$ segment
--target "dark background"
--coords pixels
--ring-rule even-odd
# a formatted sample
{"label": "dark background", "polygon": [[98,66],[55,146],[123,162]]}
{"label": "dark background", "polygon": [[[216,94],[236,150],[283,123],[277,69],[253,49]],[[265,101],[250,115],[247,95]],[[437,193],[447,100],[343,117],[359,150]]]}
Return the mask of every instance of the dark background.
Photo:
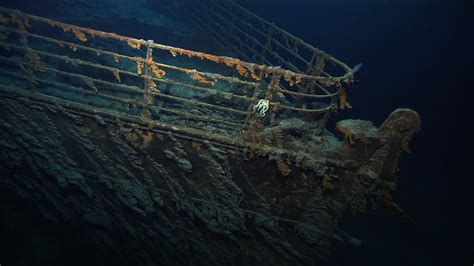
{"label": "dark background", "polygon": [[361,62],[365,65],[357,76],[360,82],[349,91],[349,96],[354,109],[339,114],[337,120],[344,118],[367,119],[378,125],[396,108],[404,107],[416,110],[422,118],[422,130],[411,144],[412,154],[403,154],[400,162],[399,185],[395,198],[413,221],[398,216],[380,212],[374,212],[358,217],[347,216],[341,222],[342,229],[366,242],[359,250],[338,247],[331,261],[335,265],[473,265],[472,203],[473,199],[470,169],[473,144],[472,80],[472,47],[470,37],[473,32],[468,22],[471,11],[471,3],[458,1],[352,0],[261,1],[240,0],[241,4],[263,17],[353,66]]}

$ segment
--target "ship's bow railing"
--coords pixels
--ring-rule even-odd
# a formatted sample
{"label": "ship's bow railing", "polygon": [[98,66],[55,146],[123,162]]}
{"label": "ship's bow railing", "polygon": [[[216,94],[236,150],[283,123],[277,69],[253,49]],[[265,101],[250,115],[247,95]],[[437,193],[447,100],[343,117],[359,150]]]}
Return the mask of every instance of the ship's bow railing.
{"label": "ship's bow railing", "polygon": [[[150,40],[144,40],[72,25],[0,7],[0,86],[2,90],[45,97],[128,116],[137,117],[148,123],[158,121],[174,127],[189,128],[202,132],[203,137],[210,131],[236,139],[246,130],[256,130],[248,125],[252,119],[265,126],[291,115],[308,114],[327,114],[344,105],[345,100],[344,87],[353,81],[353,74],[349,71],[337,77],[287,70],[280,67],[251,63],[239,59],[208,54],[160,44]],[[317,92],[305,90],[301,85],[311,83],[320,88]]]}

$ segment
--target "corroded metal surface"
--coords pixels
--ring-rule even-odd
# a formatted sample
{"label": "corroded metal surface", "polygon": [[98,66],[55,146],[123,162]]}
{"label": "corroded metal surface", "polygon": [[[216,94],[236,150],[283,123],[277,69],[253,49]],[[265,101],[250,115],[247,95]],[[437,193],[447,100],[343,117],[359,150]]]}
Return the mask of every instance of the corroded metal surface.
{"label": "corroded metal surface", "polygon": [[[351,208],[357,212],[380,206],[395,208],[389,193],[395,189],[395,161],[418,126],[420,120],[412,110],[400,110],[391,115],[380,129],[372,128],[376,133],[368,138],[360,138],[352,144],[341,141],[329,134],[315,135],[315,127],[301,128],[301,121],[288,121],[276,130],[288,136],[297,133],[308,136],[306,143],[286,138],[288,147],[300,147],[300,154],[287,155],[284,150],[245,159],[240,151],[215,146],[209,141],[201,142],[120,119],[66,108],[60,105],[39,102],[26,98],[2,94],[0,132],[2,187],[15,192],[17,196],[34,204],[50,223],[83,227],[83,241],[105,252],[113,251],[114,256],[129,263],[138,264],[152,263],[187,264],[220,264],[239,259],[245,263],[314,264],[326,258],[334,241],[359,242],[338,229],[337,222],[347,208]],[[120,244],[124,240],[141,248],[139,256]],[[397,123],[405,123],[404,130],[397,129]]]}
{"label": "corroded metal surface", "polygon": [[[324,72],[286,70],[276,66],[261,65],[247,62],[238,59],[197,52],[95,30],[72,25],[7,9],[0,9],[2,14],[0,30],[3,36],[0,45],[7,55],[0,58],[4,64],[3,70],[26,75],[22,78],[41,87],[52,80],[63,87],[74,87],[86,93],[91,91],[110,100],[108,90],[112,87],[123,92],[121,96],[113,99],[143,109],[155,108],[155,112],[167,112],[179,116],[182,111],[176,105],[196,105],[211,110],[197,112],[208,116],[211,112],[217,120],[236,120],[245,123],[252,114],[247,111],[261,99],[269,100],[271,108],[268,112],[270,116],[280,116],[293,112],[314,113],[314,114],[331,112],[338,108],[337,98],[345,96],[344,89],[353,82],[352,70],[336,59],[319,50],[314,50],[317,58],[339,66],[343,74],[339,76],[332,76]],[[213,112],[216,110],[239,115],[244,117],[226,117]],[[174,103],[162,108],[156,108],[155,101]],[[132,95],[140,92],[144,93],[144,98],[138,99]],[[174,92],[182,89],[192,91],[184,94]],[[153,116],[153,112],[143,111],[144,116]],[[322,67],[307,65],[309,69]],[[70,80],[76,80],[75,87]],[[204,92],[208,98],[201,97]],[[93,76],[91,70],[97,72]]]}

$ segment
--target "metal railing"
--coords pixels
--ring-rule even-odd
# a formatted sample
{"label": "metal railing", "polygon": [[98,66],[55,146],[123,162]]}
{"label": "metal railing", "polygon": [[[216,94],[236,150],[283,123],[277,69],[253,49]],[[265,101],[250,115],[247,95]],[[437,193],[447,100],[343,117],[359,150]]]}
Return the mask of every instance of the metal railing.
{"label": "metal railing", "polygon": [[[210,35],[212,39],[235,57],[262,64],[273,66],[281,66],[297,73],[302,73],[313,76],[330,77],[335,77],[339,76],[347,82],[347,75],[352,74],[352,69],[332,56],[262,18],[249,11],[230,0],[198,0],[193,6],[193,20],[197,26]],[[344,101],[346,97],[344,89],[338,86],[336,91],[331,86],[340,84],[316,82],[312,79],[305,79],[299,84],[281,84],[283,88],[288,91],[287,95],[296,96],[296,102],[303,99],[298,97],[301,92],[322,98],[330,94],[339,93],[343,94],[342,108],[350,108],[350,104]]]}
{"label": "metal railing", "polygon": [[[316,49],[308,65],[315,65],[320,57],[342,66],[345,74],[335,77],[322,71],[320,75],[315,75],[315,70],[303,71],[292,67],[289,71],[280,67],[247,62],[239,59],[202,53],[115,34],[77,26],[0,7],[0,69],[0,89],[22,91],[59,99],[128,116],[139,117],[146,122],[158,121],[173,126],[201,131],[203,136],[209,131],[227,135],[232,138],[239,137],[244,130],[256,130],[248,121],[255,120],[264,125],[266,117],[274,122],[283,117],[301,114],[326,114],[338,108],[338,101],[345,102],[344,86],[352,82],[353,74],[348,67],[324,53]],[[269,37],[268,41],[291,51],[302,45],[297,39],[286,39],[286,45]],[[268,110],[257,115],[255,106],[262,100],[268,102]],[[266,54],[279,58],[267,45]],[[267,57],[262,55],[262,61],[268,64]],[[292,65],[280,61],[284,67]],[[299,54],[292,53],[297,59]]]}

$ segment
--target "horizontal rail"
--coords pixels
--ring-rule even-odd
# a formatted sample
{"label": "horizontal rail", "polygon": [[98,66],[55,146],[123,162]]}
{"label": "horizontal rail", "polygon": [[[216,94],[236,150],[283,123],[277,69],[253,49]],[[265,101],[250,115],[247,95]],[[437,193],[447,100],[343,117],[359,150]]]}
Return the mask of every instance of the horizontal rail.
{"label": "horizontal rail", "polygon": [[161,93],[156,93],[153,95],[167,99],[189,103],[189,104],[212,108],[220,110],[237,114],[242,115],[246,115],[250,114],[246,111],[243,111],[225,107],[220,106],[202,102],[196,101],[198,100],[194,100],[178,97],[169,95]]}
{"label": "horizontal rail", "polygon": [[[287,94],[301,97],[316,98],[322,99],[323,98],[330,98],[338,96],[340,94],[339,91],[333,92],[335,93],[330,93],[326,90],[325,90],[326,94],[325,95],[309,94],[295,92],[280,88],[278,91],[282,92],[283,94]],[[316,86],[319,88],[325,89],[324,88],[318,84]]]}
{"label": "horizontal rail", "polygon": [[[60,46],[66,46],[96,53],[97,54],[105,54],[110,56],[116,58],[126,59],[138,63],[145,63],[145,59],[141,57],[134,57],[121,54],[105,50],[98,49],[78,44],[47,37],[28,32],[23,32],[19,30],[3,26],[0,26],[0,30],[4,30],[20,34],[24,34],[35,38],[44,40],[49,42],[54,43]],[[191,71],[212,79],[216,79],[225,81],[231,83],[236,83],[245,85],[256,86],[255,82],[244,81],[237,78],[224,76],[219,74],[203,72],[192,69],[183,68],[165,64],[161,63],[153,62],[153,66],[154,65],[164,68],[180,71],[189,74]]]}
{"label": "horizontal rail", "polygon": [[[1,73],[17,78],[23,79],[27,81],[31,79],[42,83],[49,84],[54,86],[59,87],[68,91],[95,96],[102,98],[119,102],[127,104],[132,104],[139,107],[143,108],[144,104],[140,101],[135,100],[125,99],[118,97],[99,93],[74,86],[60,82],[51,81],[42,79],[36,77],[32,77],[17,73],[0,69],[0,73]],[[189,113],[185,113],[180,111],[162,107],[150,106],[150,108],[156,111],[162,111],[171,113],[187,118],[197,119],[198,120],[211,122],[222,123],[226,124],[235,128],[237,126],[241,126],[241,124],[225,120],[223,117],[200,116]]]}
{"label": "horizontal rail", "polygon": [[27,76],[22,74],[16,73],[9,71],[7,71],[0,69],[0,73],[2,73],[17,78],[23,79],[27,81],[32,80],[51,85],[59,87],[68,91],[97,96],[102,98],[116,101],[128,104],[133,104],[138,106],[142,103],[135,100],[125,99],[109,95],[103,94],[73,86],[68,84],[47,80],[42,79],[35,77]]}
{"label": "horizontal rail", "polygon": [[[282,69],[278,67],[267,66],[243,61],[233,58],[208,54],[156,43],[148,43],[144,40],[124,36],[114,33],[110,33],[92,29],[86,28],[65,23],[46,18],[36,16],[20,12],[21,11],[13,11],[25,18],[45,23],[69,31],[73,31],[90,34],[92,37],[99,36],[108,39],[114,39],[131,44],[137,48],[148,45],[149,47],[167,51],[175,55],[186,55],[190,57],[197,57],[201,59],[206,59],[218,63],[222,63],[233,67],[240,68],[244,67],[248,70],[252,71],[257,70],[263,71],[270,74],[282,74],[285,70],[287,74],[295,78],[299,77],[312,80],[319,81],[325,84],[334,85],[341,82],[350,82],[353,78],[352,69],[337,59],[322,51],[318,50],[332,62],[343,67],[346,72],[343,76],[333,77],[329,77],[313,76]],[[316,49],[298,38],[277,27],[274,27],[278,30],[292,36],[304,45],[312,47],[312,49]],[[237,5],[234,5],[244,12],[261,19],[257,16]],[[0,12],[12,12],[12,10],[0,7]]]}
{"label": "horizontal rail", "polygon": [[[94,83],[98,83],[110,86],[113,88],[117,87],[120,88],[124,89],[130,92],[136,92],[142,94],[143,90],[140,88],[135,86],[127,85],[119,83],[115,83],[102,80],[93,78],[79,74],[76,73],[66,72],[54,68],[48,67],[44,67],[44,70],[47,71],[67,76],[73,77],[84,80],[88,80],[94,82]],[[0,55],[0,60],[11,63],[12,64],[16,64],[26,66],[30,65],[26,62],[22,62],[1,56]]]}
{"label": "horizontal rail", "polygon": [[308,109],[293,107],[282,105],[281,105],[277,103],[270,103],[271,106],[274,106],[278,108],[285,109],[293,111],[303,112],[308,113],[324,113],[326,112],[334,109],[338,107],[337,106],[336,104],[330,104],[326,107],[317,109]]}
{"label": "horizontal rail", "polygon": [[[120,73],[141,78],[141,76],[135,73],[102,65],[60,55],[53,54],[35,49],[22,47],[20,46],[0,41],[0,45],[22,50],[28,50],[41,55],[58,59],[75,64],[81,64],[90,66],[113,72],[117,71]],[[118,83],[114,83],[97,79],[74,73],[66,72],[51,68],[45,68],[45,69],[58,73],[72,76],[78,78],[111,86],[115,86],[136,92],[142,93],[144,91],[137,87]],[[248,115],[248,112],[206,103],[202,103],[197,101],[179,97],[167,95],[162,93],[156,93],[154,95],[173,100],[180,101],[217,109],[242,115]],[[250,98],[214,90],[176,82],[164,79],[152,78],[154,81],[167,83],[184,86],[192,86],[194,89],[198,88],[202,91],[209,92],[212,94],[217,93],[240,99],[244,99],[248,101],[253,101]],[[306,112],[321,112],[333,109],[328,107],[321,109],[305,109],[282,105],[278,105],[283,109]],[[305,97],[324,98],[334,96],[332,95],[316,95],[296,93],[286,90],[280,89],[281,92]],[[4,57],[0,57],[3,60],[8,60],[13,63],[27,64],[21,62],[10,60]]]}
{"label": "horizontal rail", "polygon": [[[227,124],[237,129],[245,125],[224,119],[234,117],[237,121],[247,123],[247,118],[253,114],[253,106],[260,97],[270,100],[271,112],[281,109],[306,113],[321,113],[337,109],[337,97],[343,98],[339,89],[342,83],[353,83],[353,72],[348,66],[322,51],[314,47],[237,5],[234,6],[245,12],[245,16],[258,19],[260,29],[254,27],[245,21],[239,21],[243,25],[242,29],[233,25],[234,34],[228,34],[227,38],[220,36],[218,31],[223,31],[230,22],[225,16],[216,13],[216,20],[207,18],[214,26],[213,33],[223,46],[227,46],[239,53],[243,50],[251,52],[253,58],[259,58],[259,49],[263,49],[260,56],[266,65],[253,63],[230,57],[220,56],[184,49],[120,35],[77,26],[0,7],[0,12],[8,12],[12,18],[2,19],[1,23],[17,25],[18,30],[11,27],[0,26],[1,31],[9,31],[17,33],[22,41],[20,45],[0,41],[0,46],[16,49],[28,56],[22,61],[0,56],[0,60],[19,65],[28,74],[27,79],[75,89],[84,90],[64,83],[36,78],[35,73],[46,71],[75,78],[81,81],[90,89],[85,92],[116,101],[142,106],[145,119],[149,105],[153,104],[155,97],[167,100],[164,105],[173,108],[150,106],[159,112],[165,112],[192,119]],[[193,69],[155,62],[151,54],[154,49],[167,51],[174,57],[182,55],[221,64],[237,72],[247,80],[215,73],[203,72]],[[41,48],[35,49],[28,47],[28,37],[35,38],[64,47],[68,47],[75,51],[82,50],[94,53],[98,56],[103,54],[112,57],[118,65],[91,59],[80,60],[74,53],[65,55],[48,52]],[[101,79],[64,71],[44,65],[41,61],[46,57],[56,59],[45,61],[55,63],[60,60],[74,66],[79,65],[100,69],[113,74],[117,82],[113,82],[113,77]],[[147,48],[147,59],[140,53],[135,57],[84,45],[92,36],[124,42],[118,48],[128,45],[135,50],[143,52],[142,47]],[[31,20],[59,28],[66,32],[74,33],[75,37],[84,43],[79,44],[28,32]],[[340,66],[347,72],[343,75],[334,77],[323,71],[315,72],[306,70],[303,74],[295,64],[300,65],[298,60],[307,65],[307,69],[311,69],[316,58],[323,58]],[[175,96],[167,90],[162,92],[156,84],[160,83],[174,85],[187,89],[208,93],[207,98]],[[98,93],[97,84],[105,85],[114,90],[143,94],[143,99],[128,99],[129,94],[121,98],[106,94]],[[179,71],[197,83],[206,84],[201,86],[187,83],[189,79],[176,79],[173,73],[165,78],[153,68]],[[300,98],[323,99],[331,99],[331,103],[323,103],[309,106],[325,107],[316,109],[299,108],[302,102]],[[283,96],[293,95],[296,102],[271,102],[275,92]],[[226,91],[215,89],[216,81],[225,81],[231,85],[238,84],[248,87],[232,87]],[[247,27],[255,30],[266,38],[267,44],[263,45],[257,38],[246,33]],[[313,56],[309,62],[298,53],[299,45],[310,50]],[[42,66],[40,70],[31,67],[36,61],[27,62],[28,57],[38,57]],[[190,109],[189,105],[204,107],[196,108],[197,113],[183,112],[182,108]],[[284,69],[279,66],[273,66],[268,60],[279,63],[291,70]],[[144,89],[140,88],[143,84],[137,86],[127,85],[145,80]],[[249,98],[247,89],[255,89],[253,96]],[[227,12],[236,11],[232,8],[218,7]],[[244,115],[246,119],[242,120],[230,114]],[[128,75],[126,80],[127,84],[122,83],[121,75]],[[232,1],[222,0],[224,5],[228,4],[235,5]],[[280,48],[274,52],[271,47],[274,43]],[[273,31],[278,33],[277,40],[272,38]],[[137,63],[137,71],[133,72],[133,62]],[[199,18],[202,24],[206,23],[204,16]],[[243,105],[235,100],[250,103]],[[121,65],[120,60],[130,60]],[[70,71],[78,72],[82,67]],[[290,62],[282,57],[292,58]],[[330,93],[334,88],[338,88],[336,92]],[[292,90],[285,88],[288,83]],[[124,64],[132,64],[124,69]],[[232,45],[236,39],[238,45]],[[272,122],[276,115],[272,113]],[[89,46],[96,43],[89,41]],[[228,102],[237,104],[224,105]],[[321,89],[315,92],[314,87]],[[271,82],[267,79],[273,77]]]}
{"label": "horizontal rail", "polygon": [[[60,55],[53,54],[46,52],[40,51],[30,48],[26,48],[15,45],[10,44],[0,41],[0,46],[4,46],[16,48],[23,50],[29,50],[41,55],[59,59],[66,62],[70,62],[74,64],[79,64],[86,65],[114,72],[116,71],[120,73],[141,78],[143,77],[135,73],[106,66],[81,60]],[[172,96],[168,97],[169,98],[175,100],[179,99],[185,102],[197,104],[203,106],[213,106],[213,108],[236,113],[241,114],[246,114],[246,112],[216,105],[209,104],[203,103],[198,103],[194,100]],[[156,96],[167,97],[167,95],[160,93],[156,93]],[[152,78],[152,80],[159,82],[165,79]],[[215,90],[210,90],[206,89],[207,92],[211,91],[211,94],[215,94],[216,92]],[[238,96],[233,94],[228,96],[238,98],[244,96]],[[92,80],[98,81],[105,84],[109,82],[104,81],[100,81],[96,79]],[[176,82],[164,80],[166,82],[174,84]],[[225,92],[218,92],[225,95]],[[110,83],[115,84],[120,85],[120,83]],[[251,101],[247,97],[244,97]]]}
{"label": "horizontal rail", "polygon": [[[177,101],[180,101],[193,104],[196,105],[208,107],[221,110],[223,111],[230,112],[242,115],[246,115],[249,113],[248,112],[220,106],[206,103],[198,102],[199,101],[173,96],[168,95],[161,93],[156,93],[153,95],[157,96]],[[99,81],[104,84],[121,85],[117,83],[111,83],[104,81]],[[122,71],[121,72],[127,73],[127,74],[132,72]],[[77,74],[76,75],[82,76],[79,78],[82,78],[86,76],[84,76]],[[98,81],[100,80],[94,79],[91,80],[95,81],[93,80]],[[69,74],[71,74],[68,72],[63,72]],[[140,93],[143,90],[139,90]],[[92,79],[90,78],[86,77],[89,79]],[[37,52],[39,51],[34,50]],[[1,41],[0,44],[2,43]],[[92,64],[94,63],[89,63]]]}
{"label": "horizontal rail", "polygon": [[[81,104],[44,95],[41,95],[25,91],[19,91],[16,89],[0,84],[0,98],[10,98],[15,100],[22,99],[31,100],[41,104],[45,104],[50,105],[54,108],[60,106],[70,111],[93,119],[97,115],[101,117],[106,121],[112,124],[123,123],[129,123],[137,125],[133,127],[146,131],[163,134],[171,133],[177,138],[201,142],[207,141],[218,147],[238,152],[252,152],[259,156],[264,156],[273,154],[277,154],[285,160],[295,163],[297,157],[299,162],[303,162],[312,157],[308,154],[304,154],[266,145],[260,145],[258,149],[251,148],[255,145],[238,137],[221,134],[215,134],[208,131],[203,139],[202,129],[200,130],[183,126],[176,126],[158,121],[145,121],[140,117],[109,112]],[[4,93],[6,88],[9,93]]]}

